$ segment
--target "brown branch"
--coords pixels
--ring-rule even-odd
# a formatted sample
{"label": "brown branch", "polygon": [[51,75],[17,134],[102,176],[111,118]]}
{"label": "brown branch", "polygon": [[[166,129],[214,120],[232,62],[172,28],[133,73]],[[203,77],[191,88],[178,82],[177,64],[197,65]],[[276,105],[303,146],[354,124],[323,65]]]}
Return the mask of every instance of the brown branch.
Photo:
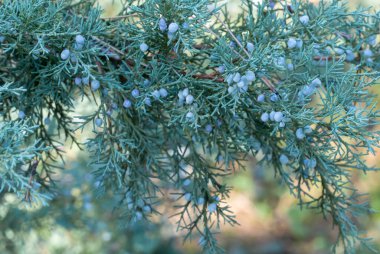
{"label": "brown branch", "polygon": [[337,60],[341,59],[339,57],[325,56],[314,56],[313,59],[316,60],[325,60],[329,61],[335,59],[333,60]]}
{"label": "brown branch", "polygon": [[30,186],[26,191],[24,198],[24,202],[25,201],[29,203],[31,202],[31,197],[30,190],[31,190],[34,178],[39,161],[37,159],[30,164],[28,171],[30,175],[29,179],[28,184]]}
{"label": "brown branch", "polygon": [[195,74],[194,73],[193,78],[198,79],[200,79],[213,80],[217,82],[222,82],[220,83],[224,82],[224,78],[222,77],[218,77],[218,73],[213,73],[211,74]]}
{"label": "brown branch", "polygon": [[135,14],[123,15],[111,17],[105,17],[101,18],[102,20],[107,21],[116,21],[126,19],[130,17],[138,16],[138,14],[137,13],[133,13]]}
{"label": "brown branch", "polygon": [[275,88],[272,82],[266,77],[261,77],[261,79],[268,88],[274,93],[278,94],[278,93]]}

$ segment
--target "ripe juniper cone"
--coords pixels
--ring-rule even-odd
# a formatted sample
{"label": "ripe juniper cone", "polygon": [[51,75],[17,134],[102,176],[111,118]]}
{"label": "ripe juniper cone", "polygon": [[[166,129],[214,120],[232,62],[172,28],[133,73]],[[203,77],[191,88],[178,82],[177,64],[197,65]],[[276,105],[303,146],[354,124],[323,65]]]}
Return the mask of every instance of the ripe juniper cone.
{"label": "ripe juniper cone", "polygon": [[[146,0],[135,5],[131,0],[116,18],[101,19],[101,11],[93,8],[93,1],[5,0],[0,6],[1,63],[0,90],[0,139],[15,139],[4,149],[0,147],[0,192],[13,191],[26,202],[46,204],[52,198],[53,174],[57,170],[56,157],[64,155],[59,147],[60,137],[78,143],[74,131],[89,124],[96,127],[86,143],[99,193],[113,192],[118,204],[115,214],[120,215],[127,226],[161,215],[159,202],[169,199],[161,195],[175,192],[173,205],[177,208],[178,228],[193,236],[199,236],[200,246],[211,253],[220,253],[220,248],[214,235],[222,221],[233,225],[237,222],[228,205],[229,188],[223,179],[233,172],[237,172],[249,154],[274,173],[299,200],[300,205],[323,213],[338,229],[337,244],[341,244],[347,253],[355,252],[358,243],[369,246],[364,234],[354,224],[354,217],[367,214],[370,210],[350,184],[350,170],[368,171],[373,170],[365,164],[365,155],[379,146],[380,136],[374,127],[378,122],[379,113],[374,106],[374,96],[369,89],[379,78],[380,65],[379,32],[380,13],[371,10],[350,12],[342,1],[332,1],[321,6],[295,1],[292,6],[273,1],[263,1],[257,5],[248,0],[242,0],[243,9],[234,20],[219,7],[222,3],[207,1],[165,1]],[[82,122],[74,122],[71,113],[83,96],[92,101],[93,113],[81,117]],[[38,160],[35,181],[42,185],[39,189],[29,188],[29,175],[20,169],[20,164],[27,168]],[[53,133],[43,121],[48,117],[55,125]],[[307,186],[319,188],[320,192],[311,192]],[[8,151],[24,151],[18,154]]]}

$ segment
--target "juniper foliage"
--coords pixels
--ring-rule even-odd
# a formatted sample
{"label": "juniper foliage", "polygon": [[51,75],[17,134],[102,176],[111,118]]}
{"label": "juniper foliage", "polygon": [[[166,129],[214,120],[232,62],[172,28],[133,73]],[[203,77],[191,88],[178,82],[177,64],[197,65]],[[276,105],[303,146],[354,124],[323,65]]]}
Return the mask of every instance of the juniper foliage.
{"label": "juniper foliage", "polygon": [[[63,138],[77,145],[76,132],[93,124],[94,134],[83,147],[91,153],[91,165],[98,184],[98,195],[110,190],[119,198],[118,214],[128,225],[160,215],[157,206],[169,195],[174,196],[178,229],[186,231],[186,238],[200,234],[199,244],[207,251],[214,253],[221,252],[214,234],[223,223],[238,224],[226,201],[231,190],[222,179],[243,167],[247,156],[254,156],[270,169],[299,201],[300,206],[316,210],[332,220],[339,232],[337,243],[343,245],[346,253],[354,253],[358,242],[372,248],[353,221],[355,217],[372,211],[351,184],[352,170],[366,171],[377,170],[365,164],[365,156],[379,146],[379,132],[374,128],[380,115],[375,106],[375,97],[370,90],[379,78],[380,52],[378,44],[380,13],[367,9],[349,10],[344,2],[336,0],[314,4],[294,0],[285,2],[264,1],[257,4],[247,0],[241,1],[241,12],[233,18],[223,3],[205,0],[145,0],[124,0],[121,12],[114,18],[103,18],[94,1],[5,0],[0,3],[0,118],[0,191],[17,193],[24,201],[46,204],[54,192],[55,180],[52,174],[59,169],[57,160],[65,158],[61,148]],[[95,110],[75,121],[73,117],[77,101],[86,98],[93,102]],[[320,188],[319,194],[310,192],[311,187]]]}

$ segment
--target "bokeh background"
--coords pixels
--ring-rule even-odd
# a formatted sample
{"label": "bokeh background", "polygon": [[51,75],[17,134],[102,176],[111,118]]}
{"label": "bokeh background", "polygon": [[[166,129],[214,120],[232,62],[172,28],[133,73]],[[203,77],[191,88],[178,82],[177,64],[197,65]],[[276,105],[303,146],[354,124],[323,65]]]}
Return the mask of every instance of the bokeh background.
{"label": "bokeh background", "polygon": [[[169,218],[162,216],[156,224],[141,224],[130,230],[125,230],[123,222],[113,217],[112,208],[115,204],[111,192],[99,198],[94,190],[95,183],[90,173],[91,169],[87,164],[88,153],[71,147],[67,144],[65,148],[67,155],[65,170],[56,174],[61,192],[57,192],[55,197],[49,207],[45,208],[38,207],[26,208],[12,195],[5,195],[0,204],[0,253],[71,253],[200,253],[197,238],[183,244],[181,232],[176,232],[174,224],[170,224]],[[323,220],[322,216],[307,210],[300,210],[295,199],[289,193],[273,176],[273,171],[257,166],[252,159],[248,163],[246,171],[238,172],[226,180],[233,188],[229,202],[241,226],[234,227],[224,226],[219,236],[220,243],[225,248],[227,253],[238,254],[252,253],[265,254],[308,253],[312,254],[329,253],[330,247],[336,238],[336,232],[331,226],[330,221]],[[380,172],[364,174],[353,172],[354,185],[362,192],[369,193],[370,204],[374,210],[380,211]],[[373,243],[380,251],[380,212],[360,219],[359,223],[373,239]],[[118,0],[100,0],[99,4],[105,9],[104,16],[114,16],[120,7]],[[367,0],[363,1],[349,1],[353,9],[360,3],[366,6],[373,6],[380,9],[380,0]],[[90,102],[82,101],[77,113],[78,115],[92,112]],[[373,166],[380,166],[380,156],[367,157],[367,163]],[[232,13],[237,11],[238,1],[228,1],[229,9]],[[78,137],[92,136],[90,128],[82,136],[78,132]],[[374,88],[374,92],[379,94],[380,88]],[[367,253],[363,249],[358,253]]]}

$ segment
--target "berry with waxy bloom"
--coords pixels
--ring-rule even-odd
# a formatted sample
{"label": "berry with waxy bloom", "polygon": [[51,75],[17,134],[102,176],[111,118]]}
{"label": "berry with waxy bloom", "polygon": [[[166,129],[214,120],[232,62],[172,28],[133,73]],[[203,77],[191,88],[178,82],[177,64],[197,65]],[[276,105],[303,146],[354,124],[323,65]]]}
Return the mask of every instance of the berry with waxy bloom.
{"label": "berry with waxy bloom", "polygon": [[322,84],[321,80],[318,78],[314,79],[311,83],[311,87],[312,86],[315,88],[317,88],[321,86]]}
{"label": "berry with waxy bloom", "polygon": [[135,88],[136,89],[133,89],[131,93],[132,97],[137,98],[140,94],[139,90]]}
{"label": "berry with waxy bloom", "polygon": [[302,90],[302,95],[307,96],[309,96],[313,94],[315,90],[314,86],[305,85]]}
{"label": "berry with waxy bloom", "polygon": [[173,22],[174,23],[170,23],[168,29],[169,33],[173,33],[173,34],[178,31],[179,27],[177,23]]}
{"label": "berry with waxy bloom", "polygon": [[313,129],[312,130],[311,126],[308,125],[303,128],[305,129],[303,129],[305,134],[309,134],[312,133]]}
{"label": "berry with waxy bloom", "polygon": [[272,10],[274,8],[276,3],[272,0],[270,0],[268,4],[268,5]]}
{"label": "berry with waxy bloom", "polygon": [[85,42],[85,38],[81,35],[76,35],[75,40],[76,43],[80,45],[83,45]]}
{"label": "berry with waxy bloom", "polygon": [[259,96],[258,94],[257,101],[260,102],[264,102],[265,100],[265,95],[264,94],[260,94]]}
{"label": "berry with waxy bloom", "polygon": [[377,42],[377,36],[375,35],[370,36],[367,40],[368,44],[371,46],[375,46]]}
{"label": "berry with waxy bloom", "polygon": [[246,73],[246,75],[245,75],[248,82],[253,82],[256,78],[255,73],[252,71],[248,70]]}
{"label": "berry with waxy bloom", "polygon": [[167,36],[168,34],[168,39],[171,40],[175,37],[175,33],[172,33],[168,32]]}
{"label": "berry with waxy bloom", "polygon": [[336,54],[341,55],[342,55],[346,52],[342,49],[340,48],[335,48],[334,50]]}
{"label": "berry with waxy bloom", "polygon": [[274,121],[274,116],[276,112],[275,111],[271,111],[269,115],[270,120],[273,121]]}
{"label": "berry with waxy bloom", "polygon": [[143,214],[142,213],[138,211],[139,212],[136,212],[135,216],[136,214],[136,220],[138,221],[142,219],[143,218]]}
{"label": "berry with waxy bloom", "polygon": [[283,120],[284,116],[282,112],[276,112],[274,115],[274,121],[279,122],[281,122]]}
{"label": "berry with waxy bloom", "polygon": [[239,87],[239,92],[244,93],[248,91],[248,84],[244,83],[245,84],[241,87]]}
{"label": "berry with waxy bloom", "polygon": [[142,52],[146,52],[148,50],[149,46],[145,43],[141,43],[140,45],[140,49]]}
{"label": "berry with waxy bloom", "polygon": [[25,118],[26,115],[25,112],[20,110],[18,114],[18,118],[21,119]]}
{"label": "berry with waxy bloom", "polygon": [[105,87],[102,91],[102,95],[104,96],[108,96],[109,92],[110,91],[106,88]]}
{"label": "berry with waxy bloom", "polygon": [[373,57],[374,54],[373,54],[372,50],[368,49],[366,49],[363,51],[363,55],[366,59],[367,58]]}
{"label": "berry with waxy bloom", "polygon": [[225,72],[225,67],[226,66],[222,65],[218,67],[217,70],[218,72],[222,74],[223,73]]}
{"label": "berry with waxy bloom", "polygon": [[237,84],[238,87],[241,88],[242,88],[246,85],[244,81],[239,81]]}
{"label": "berry with waxy bloom", "polygon": [[183,183],[183,186],[188,186],[193,182],[189,179],[186,179]]}
{"label": "berry with waxy bloom", "polygon": [[126,108],[130,108],[132,105],[131,101],[127,99],[125,99],[123,103],[123,107]]}
{"label": "berry with waxy bloom", "polygon": [[61,52],[60,56],[62,60],[67,60],[70,56],[71,52],[70,54],[70,50],[66,49],[65,49]]}
{"label": "berry with waxy bloom", "polygon": [[223,121],[220,119],[219,118],[216,122],[216,126],[219,128],[223,125]]}
{"label": "berry with waxy bloom", "polygon": [[161,97],[159,90],[155,90],[152,92],[152,96],[157,100]]}
{"label": "berry with waxy bloom", "polygon": [[211,124],[207,124],[205,128],[205,130],[207,133],[211,133],[213,129],[212,125]]}
{"label": "berry with waxy bloom", "polygon": [[183,103],[184,99],[185,101],[185,96],[184,98],[182,91],[179,91],[178,94],[179,101]]}
{"label": "berry with waxy bloom", "polygon": [[235,92],[236,90],[236,86],[237,85],[228,87],[227,91],[228,91],[229,94],[231,94]]}
{"label": "berry with waxy bloom", "polygon": [[297,42],[296,39],[292,38],[289,38],[287,44],[288,48],[291,49],[295,48],[297,46]]}
{"label": "berry with waxy bloom", "polygon": [[237,72],[234,76],[233,79],[233,80],[235,83],[239,82],[241,78],[241,74]]}
{"label": "berry with waxy bloom", "polygon": [[190,89],[186,88],[182,90],[182,93],[183,97],[187,97],[189,94],[189,90]]}
{"label": "berry with waxy bloom", "polygon": [[315,158],[311,158],[310,160],[310,164],[311,168],[315,168],[317,164],[317,162]]}
{"label": "berry with waxy bloom", "polygon": [[159,28],[162,32],[166,30],[167,28],[167,24],[165,19],[164,18],[160,18],[159,23]]}
{"label": "berry with waxy bloom", "polygon": [[290,64],[287,64],[287,68],[289,71],[293,71],[294,69],[294,65],[292,63],[288,63]]}
{"label": "berry with waxy bloom", "polygon": [[193,120],[194,118],[194,114],[192,112],[188,112],[186,115],[186,118],[189,120]]}
{"label": "berry with waxy bloom", "polygon": [[146,205],[143,207],[143,211],[146,213],[151,213],[152,210],[150,205]]}
{"label": "berry with waxy bloom", "polygon": [[346,60],[350,62],[354,61],[356,57],[354,53],[350,50],[346,50]]}
{"label": "berry with waxy bloom", "polygon": [[273,103],[274,102],[278,101],[278,95],[274,93],[272,93],[270,97],[270,99]]}
{"label": "berry with waxy bloom", "polygon": [[279,57],[274,59],[275,64],[281,67],[282,67],[286,65],[286,61],[284,57]]}
{"label": "berry with waxy bloom", "polygon": [[82,84],[87,85],[89,84],[89,79],[90,81],[89,77],[83,77],[82,80]]}
{"label": "berry with waxy bloom", "polygon": [[159,91],[161,97],[164,98],[168,96],[168,93],[166,89],[164,88],[160,88]]}
{"label": "berry with waxy bloom", "polygon": [[303,44],[303,40],[301,39],[296,39],[296,47],[298,48],[302,48]]}
{"label": "berry with waxy bloom", "polygon": [[150,106],[151,106],[151,102],[150,98],[146,97],[144,100],[145,105]]}
{"label": "berry with waxy bloom", "polygon": [[308,158],[304,159],[304,163],[305,167],[312,169],[314,169],[316,167],[317,163],[315,158],[307,159]]}
{"label": "berry with waxy bloom", "polygon": [[97,80],[95,79],[91,81],[91,88],[93,91],[97,91],[95,90],[99,89],[100,85],[100,82]]}
{"label": "berry with waxy bloom", "polygon": [[96,126],[101,127],[103,123],[103,120],[100,118],[96,118],[95,121]]}
{"label": "berry with waxy bloom", "polygon": [[82,79],[79,77],[75,77],[74,81],[75,85],[79,85],[78,86],[82,84]]}
{"label": "berry with waxy bloom", "polygon": [[305,138],[305,134],[304,133],[303,128],[298,128],[296,131],[296,135],[297,139],[301,139],[300,140]]}
{"label": "berry with waxy bloom", "polygon": [[198,245],[203,247],[207,245],[207,241],[208,242],[204,236],[200,237],[200,238],[198,242]]}
{"label": "berry with waxy bloom", "polygon": [[75,40],[75,45],[74,45],[76,50],[81,50],[83,47],[85,43],[85,38],[81,35],[76,35]]}
{"label": "berry with waxy bloom", "polygon": [[44,120],[44,124],[47,125],[49,125],[51,121],[49,117],[46,117]]}
{"label": "berry with waxy bloom", "polygon": [[188,95],[187,95],[185,100],[186,102],[186,104],[192,104],[194,100],[194,97],[190,94]]}
{"label": "berry with waxy bloom", "polygon": [[374,60],[373,62],[373,58],[367,58],[366,61],[367,64],[373,64]]}
{"label": "berry with waxy bloom", "polygon": [[299,20],[303,25],[307,25],[309,23],[310,19],[308,15],[304,15],[300,17]]}
{"label": "berry with waxy bloom", "polygon": [[255,48],[253,43],[249,42],[248,42],[246,46],[247,50],[251,53],[253,52],[254,48]]}
{"label": "berry with waxy bloom", "polygon": [[260,119],[262,120],[260,121],[267,122],[269,119],[269,114],[266,112],[262,114]]}
{"label": "berry with waxy bloom", "polygon": [[197,205],[203,205],[205,201],[206,200],[202,197],[199,197],[197,200]]}
{"label": "berry with waxy bloom", "polygon": [[76,55],[72,54],[70,56],[70,60],[74,63],[78,62],[77,61],[77,59]]}
{"label": "berry with waxy bloom", "polygon": [[211,213],[215,212],[217,209],[217,204],[215,203],[211,203],[207,206],[207,210]]}
{"label": "berry with waxy bloom", "polygon": [[289,163],[289,159],[288,158],[285,154],[281,154],[279,158],[280,163],[283,165],[287,165]]}
{"label": "berry with waxy bloom", "polygon": [[226,78],[225,80],[229,86],[231,83],[232,85],[234,76],[233,74],[229,74]]}
{"label": "berry with waxy bloom", "polygon": [[216,194],[213,198],[216,202],[220,202],[221,198],[217,195]]}
{"label": "berry with waxy bloom", "polygon": [[129,202],[127,206],[129,210],[131,210],[135,207],[134,206],[133,202]]}
{"label": "berry with waxy bloom", "polygon": [[150,81],[149,79],[145,79],[143,82],[143,86],[149,86],[151,82]]}

